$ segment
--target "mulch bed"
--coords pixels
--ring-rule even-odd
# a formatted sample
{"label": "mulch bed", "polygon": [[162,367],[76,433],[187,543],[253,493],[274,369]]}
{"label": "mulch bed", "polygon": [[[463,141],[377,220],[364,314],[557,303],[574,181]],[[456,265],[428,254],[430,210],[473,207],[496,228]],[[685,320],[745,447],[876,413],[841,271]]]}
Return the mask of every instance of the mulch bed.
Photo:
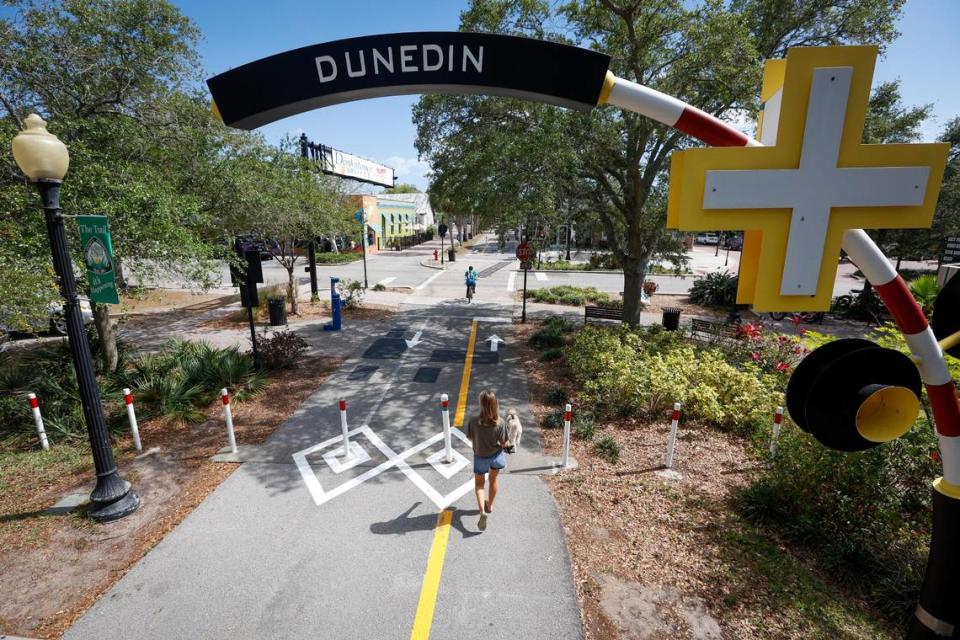
{"label": "mulch bed", "polygon": [[[666,480],[655,474],[663,467],[670,422],[669,414],[650,420],[623,417],[598,424],[595,439],[609,434],[620,444],[620,462],[610,463],[597,454],[593,442],[571,437],[571,453],[580,467],[546,480],[560,510],[588,640],[613,640],[619,638],[808,638],[817,636],[804,630],[804,616],[814,614],[792,604],[793,591],[803,592],[793,575],[806,576],[830,595],[837,591],[799,561],[793,551],[766,534],[761,536],[730,507],[731,492],[746,484],[761,463],[747,454],[750,442],[700,425],[680,423],[673,468],[682,474],[681,480]],[[544,397],[559,384],[567,389],[576,410],[575,390],[563,361],[539,362],[539,353],[525,344],[539,325],[518,326],[518,342],[524,351],[531,396],[531,406],[538,423],[561,407],[544,405]],[[781,581],[752,567],[764,559],[754,555],[754,541],[761,538],[771,553],[792,568]],[[562,444],[561,429],[541,429],[546,454],[559,455]],[[855,627],[835,636],[858,638],[890,637],[876,627]],[[848,605],[848,594],[833,598]]]}
{"label": "mulch bed", "polygon": [[[67,493],[89,493],[93,465],[38,491],[23,502],[18,513],[0,516],[19,519],[22,531],[31,535],[31,541],[13,545],[0,554],[0,591],[6,595],[0,601],[0,633],[56,639],[139,560],[236,469],[236,465],[212,463],[209,458],[227,444],[219,400],[206,409],[208,420],[199,425],[167,424],[156,419],[139,425],[144,449],[159,448],[159,452],[135,460],[129,435],[118,436],[114,442],[122,452],[118,460],[123,476],[132,483],[143,501],[137,513],[107,525],[97,525],[80,511],[66,516],[43,516],[39,512]],[[275,372],[265,390],[254,398],[234,405],[234,426],[239,445],[261,444],[341,363],[343,359],[317,356],[303,359],[293,368]]]}

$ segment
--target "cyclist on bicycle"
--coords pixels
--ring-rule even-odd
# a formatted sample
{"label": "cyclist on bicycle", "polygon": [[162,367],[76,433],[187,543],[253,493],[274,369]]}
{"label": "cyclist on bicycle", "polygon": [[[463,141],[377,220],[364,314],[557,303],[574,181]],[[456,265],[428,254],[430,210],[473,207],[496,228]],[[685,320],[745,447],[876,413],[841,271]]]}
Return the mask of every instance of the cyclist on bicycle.
{"label": "cyclist on bicycle", "polygon": [[465,273],[466,295],[468,302],[471,301],[476,289],[477,273],[471,264]]}

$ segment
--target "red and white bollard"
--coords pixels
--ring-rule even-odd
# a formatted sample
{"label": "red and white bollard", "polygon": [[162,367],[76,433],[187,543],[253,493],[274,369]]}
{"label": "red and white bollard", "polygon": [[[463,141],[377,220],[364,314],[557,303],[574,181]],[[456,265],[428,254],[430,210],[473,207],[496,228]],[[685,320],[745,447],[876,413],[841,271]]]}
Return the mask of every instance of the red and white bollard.
{"label": "red and white bollard", "polygon": [[780,434],[783,414],[783,407],[778,406],[775,412],[772,439],[770,445],[770,454],[771,458],[775,457],[777,450],[777,441]]}
{"label": "red and white bollard", "polygon": [[678,424],[681,413],[680,411],[681,407],[680,403],[675,403],[673,409],[665,463],[666,469],[671,469],[674,455]]}
{"label": "red and white bollard", "polygon": [[235,438],[229,392],[226,388],[223,388],[221,392],[224,409],[224,416],[227,429],[229,445],[231,453],[237,454],[237,447]]}
{"label": "red and white bollard", "polygon": [[344,458],[350,458],[352,454],[349,447],[349,440],[347,416],[346,412],[347,408],[347,402],[343,399],[339,399],[339,406],[343,443],[343,454]]}
{"label": "red and white bollard", "polygon": [[49,444],[47,436],[45,432],[43,421],[40,411],[38,401],[35,393],[28,393],[28,399],[33,415],[37,432],[40,440],[41,445],[44,450],[49,450]]}
{"label": "red and white bollard", "polygon": [[142,446],[139,433],[137,420],[136,418],[131,391],[129,388],[124,388],[123,392],[130,429],[136,451],[142,451]]}
{"label": "red and white bollard", "polygon": [[562,468],[567,468],[569,463],[570,436],[572,416],[572,405],[568,403],[565,405],[564,420],[563,440],[562,449],[561,464]]}
{"label": "red and white bollard", "polygon": [[453,462],[452,453],[452,447],[450,423],[449,412],[449,402],[448,395],[444,393],[441,396],[441,410],[443,429],[445,457],[444,457],[445,463],[449,464]]}

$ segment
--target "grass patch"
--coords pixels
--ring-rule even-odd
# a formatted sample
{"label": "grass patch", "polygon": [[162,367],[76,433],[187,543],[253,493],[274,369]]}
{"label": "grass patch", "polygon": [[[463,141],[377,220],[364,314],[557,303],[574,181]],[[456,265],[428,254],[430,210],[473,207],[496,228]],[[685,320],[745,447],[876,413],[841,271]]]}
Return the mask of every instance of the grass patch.
{"label": "grass patch", "polygon": [[[859,607],[852,606],[849,598],[758,531],[748,526],[731,526],[725,524],[715,528],[714,532],[721,557],[709,578],[724,588],[723,603],[726,607],[752,611],[751,621],[759,637],[799,637],[828,640],[836,638],[867,639],[887,637],[890,632]],[[779,613],[776,618],[767,614],[770,610]]]}

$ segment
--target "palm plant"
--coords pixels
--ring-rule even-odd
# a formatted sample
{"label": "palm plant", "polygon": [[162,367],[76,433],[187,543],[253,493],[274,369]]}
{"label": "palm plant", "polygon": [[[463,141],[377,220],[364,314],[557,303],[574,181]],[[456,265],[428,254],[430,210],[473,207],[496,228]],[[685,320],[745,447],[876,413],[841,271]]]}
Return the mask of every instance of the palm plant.
{"label": "palm plant", "polygon": [[932,274],[926,274],[916,278],[910,282],[909,286],[912,294],[922,309],[925,315],[929,317],[932,313],[935,300],[939,291],[936,276]]}

